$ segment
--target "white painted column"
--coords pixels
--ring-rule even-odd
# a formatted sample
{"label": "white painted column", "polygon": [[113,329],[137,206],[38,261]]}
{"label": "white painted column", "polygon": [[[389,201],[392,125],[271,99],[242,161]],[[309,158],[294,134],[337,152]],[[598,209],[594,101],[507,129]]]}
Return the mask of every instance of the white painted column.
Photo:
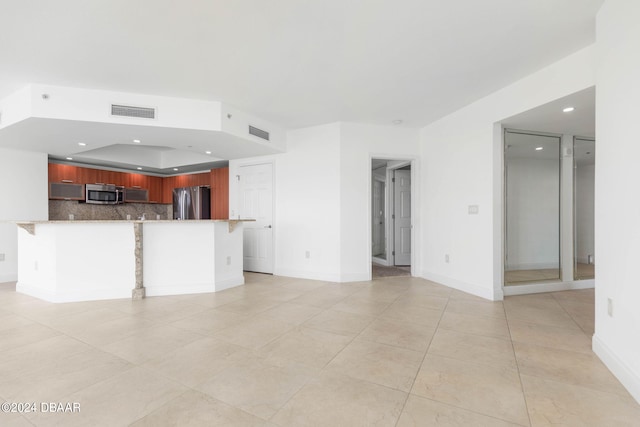
{"label": "white painted column", "polygon": [[560,235],[561,273],[560,277],[563,282],[573,281],[574,277],[574,174],[573,149],[573,135],[563,135],[561,142],[561,152],[560,213]]}

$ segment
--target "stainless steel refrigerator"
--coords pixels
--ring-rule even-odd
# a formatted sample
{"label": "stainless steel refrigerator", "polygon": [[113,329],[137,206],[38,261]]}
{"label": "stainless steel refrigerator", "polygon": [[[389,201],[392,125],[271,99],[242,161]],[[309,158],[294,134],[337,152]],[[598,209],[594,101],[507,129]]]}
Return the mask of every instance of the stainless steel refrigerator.
{"label": "stainless steel refrigerator", "polygon": [[211,219],[210,206],[210,188],[205,186],[190,187],[176,188],[173,191],[173,218],[178,220],[199,219]]}

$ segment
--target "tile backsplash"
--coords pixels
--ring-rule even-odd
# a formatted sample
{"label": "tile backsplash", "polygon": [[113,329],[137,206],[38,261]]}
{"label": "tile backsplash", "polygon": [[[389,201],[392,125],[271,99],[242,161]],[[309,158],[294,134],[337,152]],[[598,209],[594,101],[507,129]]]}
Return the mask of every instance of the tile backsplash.
{"label": "tile backsplash", "polygon": [[76,201],[54,200],[49,200],[49,220],[69,220],[71,214],[74,220],[127,220],[127,214],[133,220],[139,219],[144,212],[146,219],[151,220],[159,219],[163,220],[172,219],[172,205],[168,204],[146,203],[128,203],[116,205],[100,205],[83,203]]}

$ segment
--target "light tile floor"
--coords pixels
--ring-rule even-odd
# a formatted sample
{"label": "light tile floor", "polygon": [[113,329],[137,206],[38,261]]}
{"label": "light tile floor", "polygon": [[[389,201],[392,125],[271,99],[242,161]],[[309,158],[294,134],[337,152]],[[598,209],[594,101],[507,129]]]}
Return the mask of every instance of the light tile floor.
{"label": "light tile floor", "polygon": [[0,284],[0,402],[79,402],[81,413],[0,413],[0,426],[129,426],[431,426],[542,426],[547,425],[640,426],[640,407],[592,352],[594,292],[590,290],[507,297],[504,302],[491,302],[421,279],[407,277],[380,279],[368,282],[339,284],[253,274],[246,274],[247,286],[213,294],[62,304],[50,304],[15,292],[14,284]]}

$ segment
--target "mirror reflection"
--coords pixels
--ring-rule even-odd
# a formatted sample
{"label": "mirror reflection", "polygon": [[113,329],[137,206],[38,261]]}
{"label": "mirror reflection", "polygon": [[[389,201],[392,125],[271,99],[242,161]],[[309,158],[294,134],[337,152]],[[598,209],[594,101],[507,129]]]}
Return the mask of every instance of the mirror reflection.
{"label": "mirror reflection", "polygon": [[506,230],[505,253],[505,284],[510,285],[528,282],[556,281],[560,279],[560,137],[515,131],[505,131],[505,216]]}
{"label": "mirror reflection", "polygon": [[595,277],[594,228],[594,196],[595,174],[595,141],[590,139],[574,138],[574,255],[574,280],[592,279]]}

